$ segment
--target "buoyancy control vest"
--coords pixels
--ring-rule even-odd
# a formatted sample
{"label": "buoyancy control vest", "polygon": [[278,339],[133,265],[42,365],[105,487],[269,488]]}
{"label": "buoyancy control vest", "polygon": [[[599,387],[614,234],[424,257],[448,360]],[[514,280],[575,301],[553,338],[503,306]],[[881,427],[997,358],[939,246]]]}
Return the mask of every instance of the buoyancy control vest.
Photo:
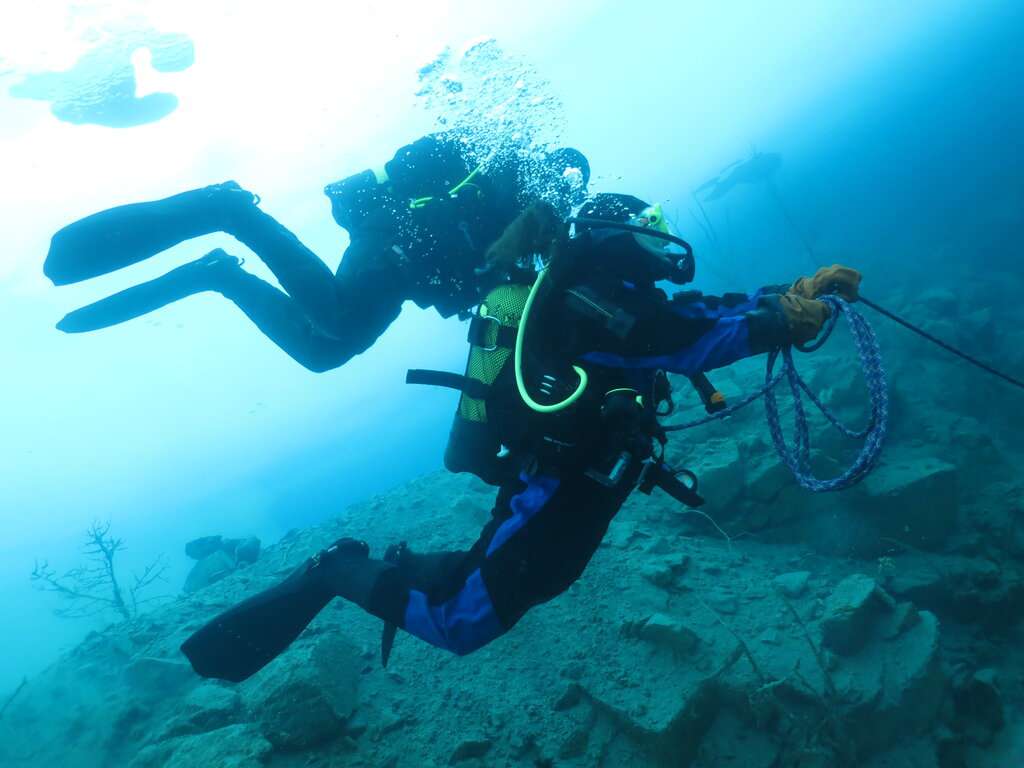
{"label": "buoyancy control vest", "polygon": [[504,158],[492,159],[485,170],[478,160],[464,156],[462,146],[450,137],[432,134],[402,148],[381,169],[364,171],[325,187],[335,221],[349,232],[352,238],[380,242],[382,258],[397,260],[402,265],[407,297],[423,308],[433,306],[445,317],[464,311],[480,300],[480,282],[475,271],[481,265],[486,248],[523,209],[517,196],[516,167]]}
{"label": "buoyancy control vest", "polygon": [[[670,402],[671,389],[664,373],[650,373],[639,383],[635,372],[595,369],[585,374],[570,356],[557,355],[558,344],[545,344],[540,336],[558,334],[554,329],[533,327],[551,313],[528,309],[531,293],[538,293],[540,278],[533,286],[512,282],[491,290],[473,314],[468,335],[470,350],[464,375],[415,369],[408,372],[406,382],[450,387],[461,392],[445,453],[445,466],[451,472],[470,472],[490,484],[501,485],[514,479],[523,471],[556,475],[575,470],[608,487],[617,487],[635,462],[644,464],[638,488],[647,494],[657,485],[691,507],[703,503],[696,491],[696,478],[689,472],[684,483],[660,461],[666,437],[658,424],[659,403]],[[587,314],[602,298],[579,287],[565,289],[560,285],[543,298],[545,303],[560,303],[571,314]],[[615,323],[628,323],[628,317],[606,302],[598,308]],[[524,319],[530,324],[531,338],[538,337],[540,342],[523,351]],[[528,406],[518,378],[525,380],[540,409]]]}

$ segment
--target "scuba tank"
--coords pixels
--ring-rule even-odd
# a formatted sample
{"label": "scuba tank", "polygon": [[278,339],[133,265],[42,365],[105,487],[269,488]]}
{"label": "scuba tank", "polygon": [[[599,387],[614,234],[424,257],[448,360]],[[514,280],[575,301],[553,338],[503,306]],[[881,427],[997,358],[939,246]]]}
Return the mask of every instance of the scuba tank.
{"label": "scuba tank", "polygon": [[488,406],[494,385],[511,358],[530,289],[528,285],[509,283],[493,288],[480,304],[471,319],[467,338],[470,349],[464,376],[418,369],[408,370],[406,382],[455,388],[461,393],[444,458],[445,467],[454,473],[470,472],[490,484],[499,485],[509,478],[510,468],[502,455],[502,440],[494,421],[489,419]]}

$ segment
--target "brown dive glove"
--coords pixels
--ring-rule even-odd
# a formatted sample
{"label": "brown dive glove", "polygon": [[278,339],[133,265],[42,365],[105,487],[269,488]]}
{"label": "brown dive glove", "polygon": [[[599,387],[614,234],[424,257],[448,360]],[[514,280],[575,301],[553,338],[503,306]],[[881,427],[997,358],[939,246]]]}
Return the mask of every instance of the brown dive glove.
{"label": "brown dive glove", "polygon": [[791,341],[797,344],[809,342],[817,336],[831,313],[828,305],[821,301],[805,298],[790,293],[779,296],[780,307],[786,319]]}
{"label": "brown dive glove", "polygon": [[830,293],[835,293],[844,299],[851,302],[856,301],[859,295],[859,288],[862,277],[860,272],[851,268],[835,264],[830,267],[820,268],[813,277],[800,277],[790,288],[788,293],[807,299],[815,299]]}
{"label": "brown dive glove", "polygon": [[538,202],[525,209],[517,218],[510,223],[496,241],[489,247],[485,257],[485,271],[498,267],[506,269],[514,265],[517,260],[534,253],[547,253],[561,241],[565,232],[565,226],[555,210],[550,204]]}

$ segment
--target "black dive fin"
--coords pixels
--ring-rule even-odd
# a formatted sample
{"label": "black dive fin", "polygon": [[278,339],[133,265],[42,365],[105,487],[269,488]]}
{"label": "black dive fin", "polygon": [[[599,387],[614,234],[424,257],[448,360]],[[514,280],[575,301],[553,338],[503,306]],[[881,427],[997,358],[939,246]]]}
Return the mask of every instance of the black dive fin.
{"label": "black dive fin", "polygon": [[55,285],[66,285],[106,274],[146,259],[183,241],[212,232],[225,231],[232,232],[234,219],[237,214],[253,207],[256,197],[233,182],[226,183],[189,191],[160,200],[119,206],[86,217],[64,227],[53,236],[43,270]]}
{"label": "black dive fin", "polygon": [[334,596],[313,569],[314,560],[308,560],[281,583],[250,598],[219,615],[193,634],[182,644],[181,649],[199,675],[234,682],[241,682],[257,672],[284,651],[299,635]]}
{"label": "black dive fin", "polygon": [[212,289],[218,282],[218,275],[239,265],[239,260],[216,248],[202,258],[174,269],[158,278],[129,288],[69,313],[57,325],[58,329],[67,333],[78,333],[92,331],[116,325],[152,312],[168,304],[203,291]]}

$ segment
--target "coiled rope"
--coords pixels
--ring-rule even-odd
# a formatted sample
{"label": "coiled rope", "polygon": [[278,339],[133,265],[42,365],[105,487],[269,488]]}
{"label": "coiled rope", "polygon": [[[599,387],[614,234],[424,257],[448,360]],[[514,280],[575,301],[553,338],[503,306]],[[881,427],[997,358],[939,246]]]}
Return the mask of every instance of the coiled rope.
{"label": "coiled rope", "polygon": [[[809,345],[797,347],[803,352],[812,352],[823,346],[834,330],[840,315],[846,319],[856,346],[869,395],[870,417],[866,426],[860,430],[853,430],[841,423],[810,389],[797,370],[791,347],[773,350],[768,357],[764,386],[725,410],[691,422],[663,427],[666,432],[687,430],[734,414],[759,398],[764,397],[767,422],[776,451],[802,487],[815,492],[837,491],[853,486],[865,478],[878,462],[887,433],[889,409],[888,388],[876,335],[867,320],[846,301],[834,294],[820,297],[831,307],[830,318],[818,339]],[[803,394],[807,396],[833,426],[849,438],[863,441],[859,454],[850,466],[837,477],[823,480],[814,476],[810,466],[810,434]],[[787,380],[793,398],[794,418],[794,444],[789,446],[782,427],[776,389],[783,379]],[[776,364],[781,356],[782,368],[776,373]]]}

